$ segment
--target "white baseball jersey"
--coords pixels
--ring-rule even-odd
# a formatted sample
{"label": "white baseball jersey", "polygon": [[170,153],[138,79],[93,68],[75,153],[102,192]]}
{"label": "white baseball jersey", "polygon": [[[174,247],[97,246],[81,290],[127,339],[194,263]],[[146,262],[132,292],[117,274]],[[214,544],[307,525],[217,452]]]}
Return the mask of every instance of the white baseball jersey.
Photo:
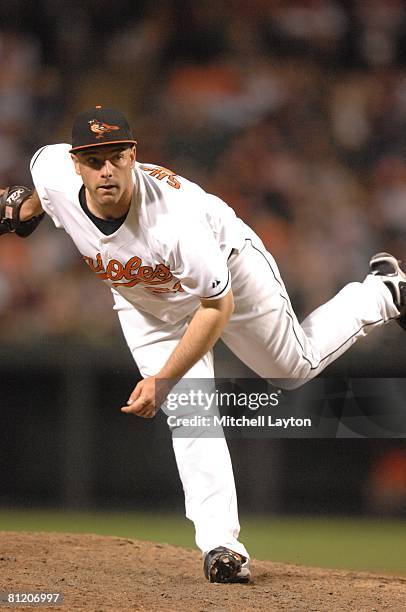
{"label": "white baseball jersey", "polygon": [[81,177],[76,174],[67,143],[43,147],[33,157],[31,163],[32,177],[43,208],[52,218],[57,227],[62,227],[69,234],[91,270],[102,280],[110,286],[117,302],[120,294],[138,309],[145,311],[166,322],[174,323],[191,314],[199,306],[199,298],[215,299],[227,294],[231,286],[227,260],[232,249],[239,250],[252,232],[221,199],[204,191],[197,185],[159,166],[136,163],[133,174],[135,188],[130,210],[123,224],[112,235],[106,235],[98,229],[81,207],[78,196],[82,183]]}

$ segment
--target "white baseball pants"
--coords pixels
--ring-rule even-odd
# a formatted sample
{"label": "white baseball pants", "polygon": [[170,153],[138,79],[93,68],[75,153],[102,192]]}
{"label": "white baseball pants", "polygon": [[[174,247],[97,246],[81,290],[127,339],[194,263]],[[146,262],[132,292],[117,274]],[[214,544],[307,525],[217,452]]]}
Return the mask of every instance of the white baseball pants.
{"label": "white baseball pants", "polygon": [[[243,362],[262,377],[270,379],[298,379],[296,383],[284,385],[292,388],[314,377],[359,339],[399,314],[394,304],[389,290],[379,278],[368,275],[363,283],[354,282],[347,285],[333,298],[310,314],[300,326],[294,313],[274,259],[266,250],[258,237],[247,240],[243,249],[230,257],[228,263],[231,274],[235,305],[235,310],[222,335],[223,341]],[[201,435],[190,439],[180,426],[172,431],[173,447],[185,495],[186,515],[195,525],[197,546],[204,552],[221,545],[247,556],[246,548],[238,541],[239,525],[234,478],[228,448],[224,438],[211,438],[200,427]],[[174,325],[161,322],[156,318],[136,310],[129,302],[118,296],[116,306],[126,340],[143,377],[156,374],[168,358],[187,327],[187,319]],[[213,357],[211,351],[188,372],[187,377],[214,379]],[[193,415],[191,406],[184,414]]]}

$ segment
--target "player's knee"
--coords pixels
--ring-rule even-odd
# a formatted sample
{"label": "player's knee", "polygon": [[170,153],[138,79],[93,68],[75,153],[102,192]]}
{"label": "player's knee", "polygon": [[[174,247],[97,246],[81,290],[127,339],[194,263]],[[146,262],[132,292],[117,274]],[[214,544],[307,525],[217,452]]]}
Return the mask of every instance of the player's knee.
{"label": "player's knee", "polygon": [[272,383],[282,389],[287,390],[291,390],[296,389],[304,385],[312,376],[312,367],[309,361],[302,358],[300,358],[295,366],[284,372],[281,372],[278,378],[272,378]]}
{"label": "player's knee", "polygon": [[299,388],[305,384],[310,378],[294,378],[290,377],[285,379],[272,379],[271,381],[273,385],[281,389],[289,391],[290,390],[294,390]]}

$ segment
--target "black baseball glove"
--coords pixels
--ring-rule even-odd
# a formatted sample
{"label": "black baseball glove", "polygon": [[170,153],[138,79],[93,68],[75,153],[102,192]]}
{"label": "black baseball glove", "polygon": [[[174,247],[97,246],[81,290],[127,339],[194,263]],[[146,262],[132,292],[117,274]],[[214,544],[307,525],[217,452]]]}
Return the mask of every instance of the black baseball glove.
{"label": "black baseball glove", "polygon": [[11,186],[6,189],[0,197],[0,235],[14,232],[20,237],[24,238],[30,235],[36,228],[44,216],[44,212],[24,222],[20,221],[19,215],[21,207],[24,201],[32,195],[32,189],[22,186]]}

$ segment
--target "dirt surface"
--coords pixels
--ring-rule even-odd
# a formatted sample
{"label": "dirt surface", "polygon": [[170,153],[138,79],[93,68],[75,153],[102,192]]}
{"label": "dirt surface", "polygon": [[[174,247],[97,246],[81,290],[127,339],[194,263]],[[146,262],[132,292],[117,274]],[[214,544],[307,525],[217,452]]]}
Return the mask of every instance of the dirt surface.
{"label": "dirt surface", "polygon": [[[164,544],[159,544],[114,537],[103,537],[94,535],[11,532],[0,532],[0,592],[16,591],[33,592],[63,592],[64,604],[49,606],[39,606],[39,610],[64,610],[117,611],[126,610],[154,612],[169,611],[178,612],[235,611],[244,612],[249,610],[274,611],[346,611],[367,612],[386,610],[403,612],[406,608],[406,578],[402,577],[310,568],[263,561],[253,561],[253,583],[248,585],[231,585],[209,584],[203,576],[200,552]],[[29,607],[0,605],[1,610],[21,610]]]}

